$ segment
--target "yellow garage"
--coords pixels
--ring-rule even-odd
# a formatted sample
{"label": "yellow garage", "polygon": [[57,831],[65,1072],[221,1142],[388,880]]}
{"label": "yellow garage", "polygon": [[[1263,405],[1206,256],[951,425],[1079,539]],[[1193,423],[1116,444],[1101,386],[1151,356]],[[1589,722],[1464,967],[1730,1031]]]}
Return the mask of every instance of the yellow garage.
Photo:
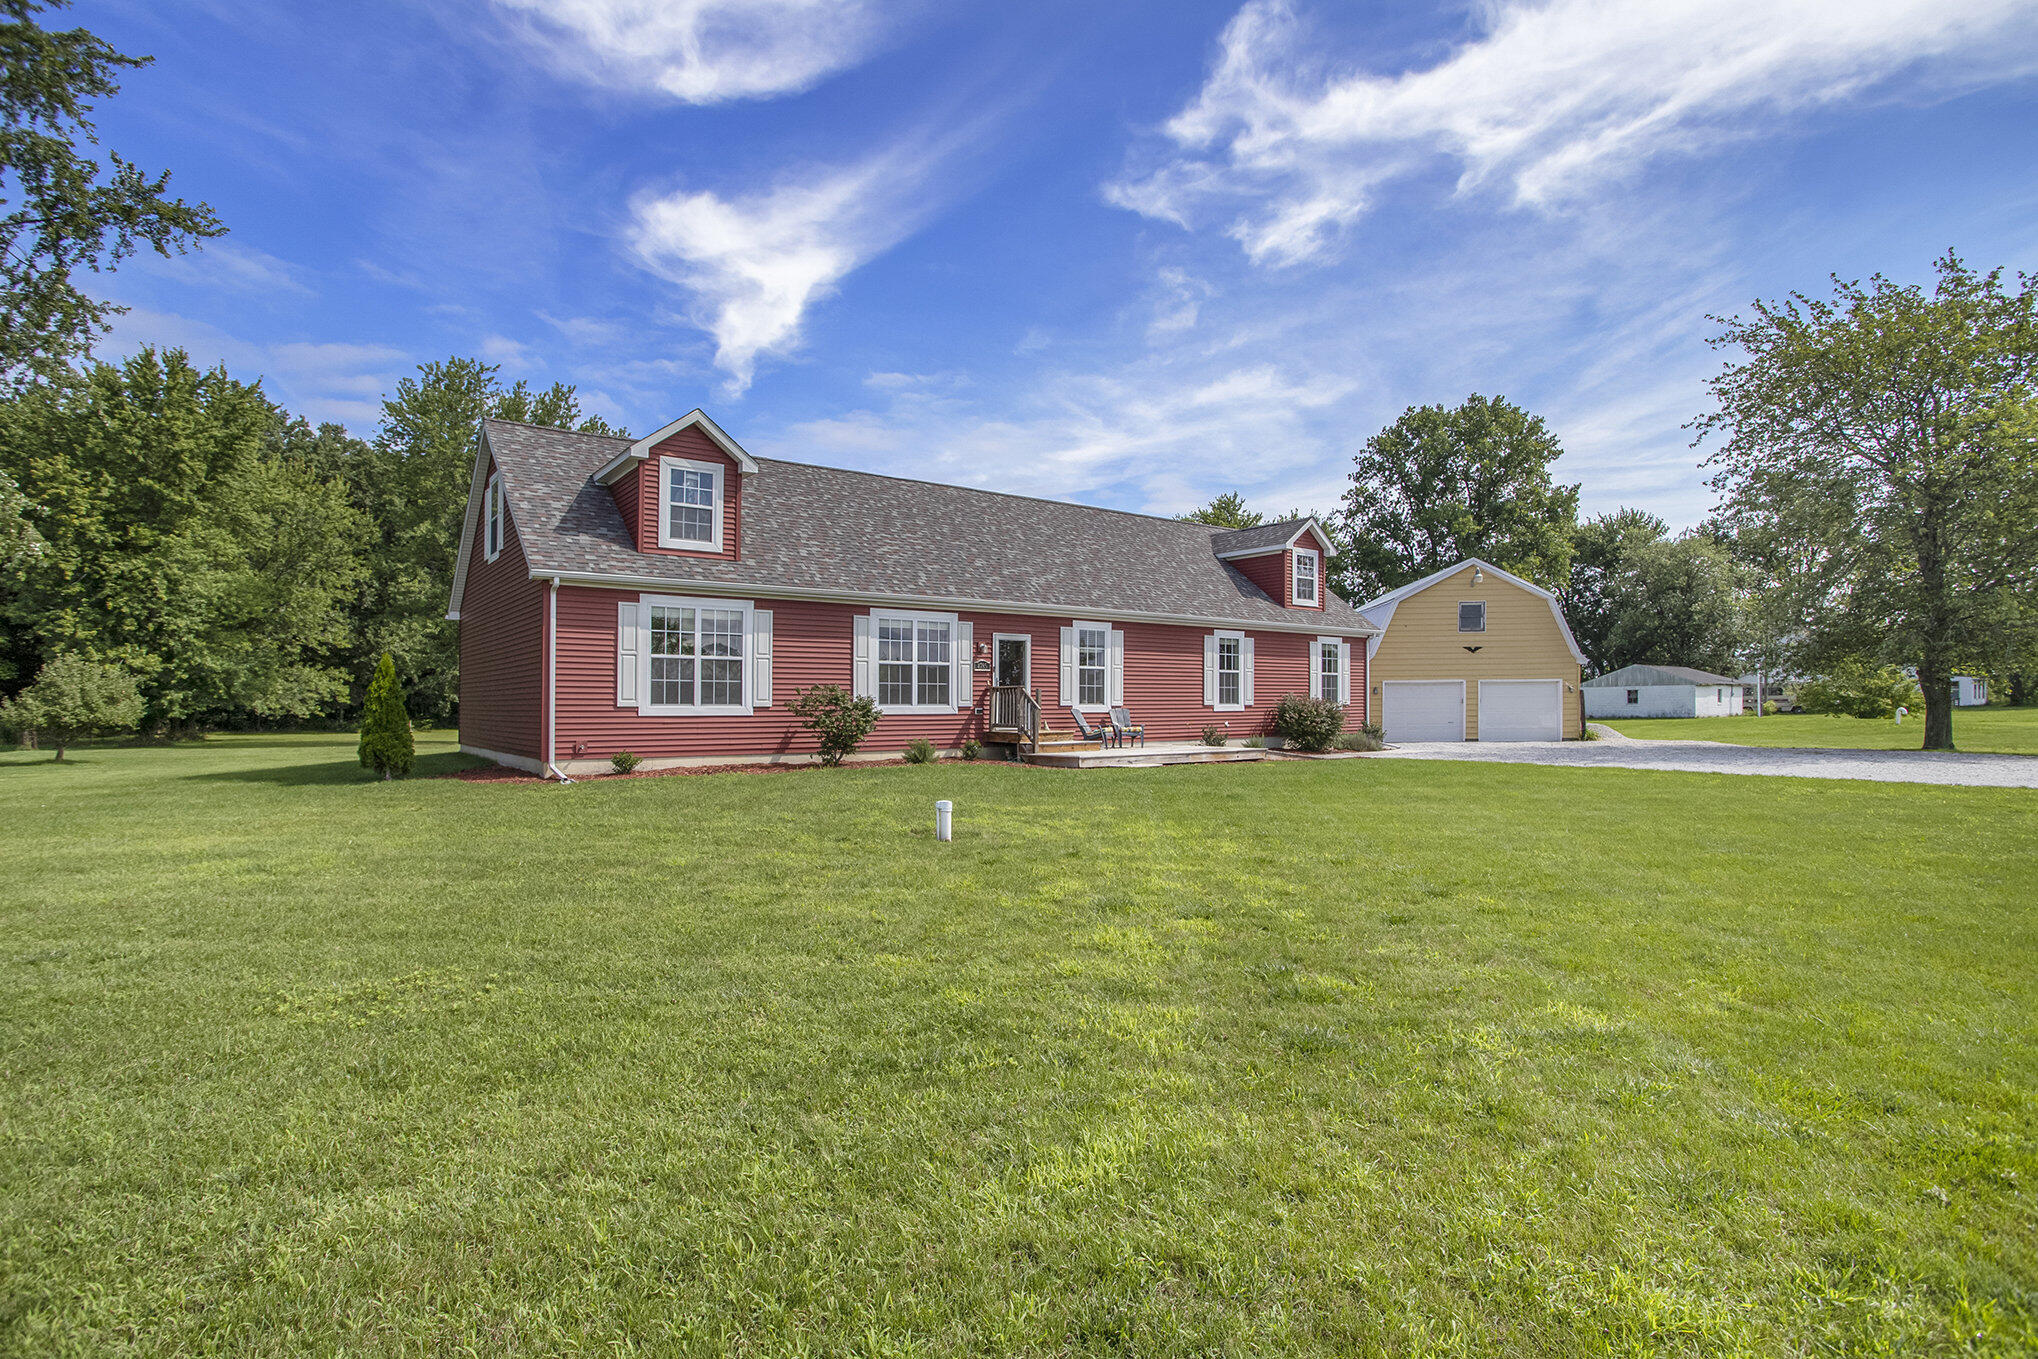
{"label": "yellow garage", "polygon": [[1583,658],[1553,594],[1484,561],[1470,559],[1361,604],[1358,610],[1382,631],[1368,641],[1368,696],[1388,742],[1557,740],[1582,738],[1584,723],[1581,684]]}

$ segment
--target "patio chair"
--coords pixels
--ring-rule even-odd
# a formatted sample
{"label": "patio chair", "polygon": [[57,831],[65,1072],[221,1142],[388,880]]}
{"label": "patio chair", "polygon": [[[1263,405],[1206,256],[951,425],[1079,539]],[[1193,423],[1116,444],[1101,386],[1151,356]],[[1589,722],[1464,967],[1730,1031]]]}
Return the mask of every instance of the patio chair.
{"label": "patio chair", "polygon": [[1080,710],[1071,706],[1070,710],[1075,728],[1082,738],[1087,741],[1096,741],[1105,746],[1112,744],[1112,731],[1105,727],[1092,725]]}
{"label": "patio chair", "polygon": [[1124,706],[1115,706],[1109,709],[1109,721],[1120,745],[1135,743],[1143,747],[1145,738],[1143,725],[1134,723],[1130,717],[1128,708]]}

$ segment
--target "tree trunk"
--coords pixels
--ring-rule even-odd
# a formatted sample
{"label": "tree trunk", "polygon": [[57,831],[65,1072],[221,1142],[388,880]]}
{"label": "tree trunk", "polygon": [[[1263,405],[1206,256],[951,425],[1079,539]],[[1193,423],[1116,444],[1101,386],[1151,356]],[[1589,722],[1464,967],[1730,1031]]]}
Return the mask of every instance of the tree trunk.
{"label": "tree trunk", "polygon": [[2030,701],[2030,676],[2024,672],[2019,671],[2011,674],[2009,678],[2009,702],[2011,706],[2020,707],[2027,706]]}
{"label": "tree trunk", "polygon": [[65,745],[59,744],[56,749],[53,762],[65,762]]}
{"label": "tree trunk", "polygon": [[1950,751],[1954,749],[1952,715],[1953,711],[1951,667],[1943,655],[1935,649],[1927,651],[1919,668],[1919,684],[1924,696],[1925,710],[1923,750]]}

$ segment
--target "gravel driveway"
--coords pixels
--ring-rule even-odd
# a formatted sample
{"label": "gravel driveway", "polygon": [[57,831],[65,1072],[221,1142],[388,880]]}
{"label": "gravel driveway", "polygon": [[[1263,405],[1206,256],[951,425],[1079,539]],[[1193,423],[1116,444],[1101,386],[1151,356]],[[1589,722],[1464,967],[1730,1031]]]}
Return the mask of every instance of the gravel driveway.
{"label": "gravel driveway", "polygon": [[1401,743],[1365,758],[1487,761],[1573,767],[1595,767],[1904,782],[1970,786],[2038,788],[2038,757],[2000,755],[1831,749],[1750,747],[1698,740],[1640,740],[1611,736],[1594,741],[1503,743],[1457,742]]}

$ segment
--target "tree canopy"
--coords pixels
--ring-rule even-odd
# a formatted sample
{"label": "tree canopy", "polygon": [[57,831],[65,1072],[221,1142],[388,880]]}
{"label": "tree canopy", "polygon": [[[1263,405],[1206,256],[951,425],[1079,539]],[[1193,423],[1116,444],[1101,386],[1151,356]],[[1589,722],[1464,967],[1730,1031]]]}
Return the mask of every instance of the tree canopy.
{"label": "tree canopy", "polygon": [[1730,547],[1708,528],[1673,537],[1663,520],[1637,510],[1625,509],[1586,520],[1577,527],[1569,581],[1559,593],[1575,637],[1594,671],[1602,673],[1631,664],[1682,665],[1740,674],[1745,640],[1741,601],[1741,574]]}
{"label": "tree canopy", "polygon": [[1181,516],[1185,520],[1230,529],[1242,529],[1256,527],[1264,521],[1264,514],[1248,511],[1242,497],[1237,492],[1227,492],[1213,498],[1210,502]]}
{"label": "tree canopy", "polygon": [[1569,572],[1579,487],[1555,484],[1549,470],[1563,450],[1542,419],[1503,399],[1474,395],[1454,409],[1439,405],[1410,408],[1391,425],[1374,435],[1359,453],[1332,533],[1338,542],[1338,586],[1347,597],[1364,599],[1476,556],[1552,590],[1563,585]]}
{"label": "tree canopy", "polygon": [[122,54],[85,29],[50,31],[35,21],[37,13],[61,6],[65,0],[0,0],[0,215],[0,386],[61,378],[71,360],[87,352],[121,307],[89,296],[78,286],[77,273],[106,271],[144,245],[166,255],[226,231],[208,206],[167,197],[168,172],[148,173],[114,153],[105,164],[80,150],[97,144],[90,114],[97,101],[119,92],[119,73],[147,65],[153,59]]}
{"label": "tree canopy", "polygon": [[1953,748],[1951,676],[1956,669],[1984,668],[1999,654],[2006,601],[2028,600],[2038,559],[2038,292],[2028,274],[2007,287],[2001,270],[1978,274],[1951,252],[1936,261],[1932,290],[1875,276],[1865,285],[1834,277],[1830,299],[1795,293],[1779,303],[1757,301],[1749,317],[1717,318],[1723,329],[1712,343],[1734,355],[1709,385],[1716,409],[1693,423],[1700,441],[1716,439],[1713,486],[1723,493],[1722,517],[1757,566],[1762,624],[1803,672],[1814,673],[1850,659],[1915,665],[1925,701],[1924,747]]}

